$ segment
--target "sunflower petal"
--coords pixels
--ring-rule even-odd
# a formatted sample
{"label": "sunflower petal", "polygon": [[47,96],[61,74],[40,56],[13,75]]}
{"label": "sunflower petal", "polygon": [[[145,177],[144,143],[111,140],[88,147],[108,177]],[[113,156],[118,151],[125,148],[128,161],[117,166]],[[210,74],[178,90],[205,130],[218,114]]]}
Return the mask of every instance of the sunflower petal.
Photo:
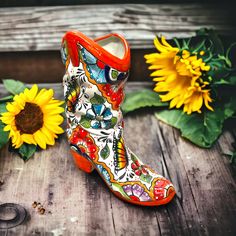
{"label": "sunflower petal", "polygon": [[48,89],[50,90],[45,91],[42,95],[36,98],[35,101],[37,105],[41,106],[47,103],[51,100],[54,93],[52,89]]}
{"label": "sunflower petal", "polygon": [[43,149],[46,149],[46,144],[44,134],[39,130],[33,134],[34,139],[39,146]]}
{"label": "sunflower petal", "polygon": [[55,143],[55,141],[53,133],[51,133],[44,125],[41,129],[41,131],[44,135],[46,138],[46,143],[50,145],[54,145]]}
{"label": "sunflower petal", "polygon": [[23,142],[30,144],[32,144],[36,145],[36,143],[34,139],[34,136],[31,134],[23,134],[21,135]]}
{"label": "sunflower petal", "polygon": [[29,91],[27,91],[27,96],[29,100],[29,101],[33,101],[35,98],[37,94],[38,90],[38,87],[35,83]]}

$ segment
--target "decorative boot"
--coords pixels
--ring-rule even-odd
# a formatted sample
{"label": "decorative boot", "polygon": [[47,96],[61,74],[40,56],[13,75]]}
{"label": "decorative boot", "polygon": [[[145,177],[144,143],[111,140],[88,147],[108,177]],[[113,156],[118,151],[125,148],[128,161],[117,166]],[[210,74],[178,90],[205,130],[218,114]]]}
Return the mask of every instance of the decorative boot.
{"label": "decorative boot", "polygon": [[65,34],[63,39],[61,52],[63,62],[66,68],[66,72],[63,80],[67,120],[68,125],[67,130],[68,139],[71,146],[71,152],[78,167],[85,172],[89,173],[96,169],[109,188],[117,197],[130,203],[148,206],[154,206],[168,203],[175,196],[175,191],[173,186],[170,181],[159,175],[150,168],[142,163],[135,154],[126,147],[123,135],[123,119],[120,105],[124,98],[123,88],[128,76],[128,72],[130,65],[130,51],[126,40],[121,36],[117,34],[110,34],[94,40],[92,40],[81,33],[72,31]]}

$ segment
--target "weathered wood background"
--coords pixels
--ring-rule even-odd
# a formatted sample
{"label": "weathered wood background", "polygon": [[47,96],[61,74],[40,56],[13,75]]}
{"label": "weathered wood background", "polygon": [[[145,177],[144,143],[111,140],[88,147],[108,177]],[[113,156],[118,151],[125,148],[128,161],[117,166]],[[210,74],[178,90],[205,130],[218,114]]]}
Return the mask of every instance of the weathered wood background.
{"label": "weathered wood background", "polygon": [[196,30],[205,27],[216,29],[221,35],[230,36],[236,38],[236,18],[233,7],[229,4],[183,4],[121,4],[99,5],[62,6],[40,7],[32,7],[0,8],[0,78],[13,78],[32,83],[32,81],[39,82],[60,82],[64,69],[60,59],[59,49],[62,36],[69,30],[79,30],[93,38],[112,32],[117,32],[123,34],[128,40],[131,47],[132,64],[130,76],[130,81],[136,81],[147,80],[149,73],[143,57],[146,53],[153,51],[153,40],[156,34],[163,34],[168,38],[193,36]]}
{"label": "weathered wood background", "polygon": [[[139,207],[122,202],[110,193],[97,173],[87,174],[77,169],[69,152],[69,148],[65,135],[55,145],[47,150],[38,153],[26,163],[15,155],[9,153],[6,146],[0,152],[0,179],[3,183],[0,187],[0,203],[7,202],[21,203],[28,211],[31,218],[24,224],[8,231],[8,235],[54,235],[161,235],[236,235],[235,219],[236,213],[235,179],[229,160],[222,153],[229,153],[231,149],[232,136],[231,132],[225,132],[210,150],[201,149],[181,138],[178,131],[161,122],[157,121],[153,114],[144,110],[125,117],[125,136],[128,144],[144,162],[172,181],[177,189],[177,195],[171,203],[166,206],[154,207]],[[33,201],[40,201],[46,209],[46,215],[39,215],[31,205]],[[56,90],[56,97],[62,99],[62,87],[58,84],[50,85]],[[128,91],[142,88],[145,84],[129,83],[127,87]],[[3,95],[3,87],[0,85],[0,95]]]}
{"label": "weathered wood background", "polygon": [[184,4],[171,5],[157,5],[153,4],[149,5],[141,4],[112,4],[110,5],[91,5],[69,6],[40,7],[10,8],[4,8],[0,9],[1,22],[0,27],[0,51],[27,51],[50,50],[58,50],[60,47],[61,39],[65,32],[69,30],[80,30],[85,34],[93,38],[112,32],[123,33],[132,48],[152,48],[154,35],[162,33],[168,38],[172,38],[176,36],[181,37],[193,36],[196,30],[202,27],[208,27],[216,29],[223,34],[230,34],[235,30],[235,26],[229,25],[234,17],[228,6],[201,5],[197,4],[188,5]]}

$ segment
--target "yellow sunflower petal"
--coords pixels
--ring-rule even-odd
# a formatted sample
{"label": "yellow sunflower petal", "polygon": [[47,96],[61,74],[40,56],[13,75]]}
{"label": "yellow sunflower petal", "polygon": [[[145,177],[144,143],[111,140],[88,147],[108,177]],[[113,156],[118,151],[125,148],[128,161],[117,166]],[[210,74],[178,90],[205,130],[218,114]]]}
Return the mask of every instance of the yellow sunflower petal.
{"label": "yellow sunflower petal", "polygon": [[6,107],[7,111],[8,111],[14,114],[18,114],[21,110],[18,104],[14,102],[12,103],[7,103]]}
{"label": "yellow sunflower petal", "polygon": [[199,92],[195,92],[197,93],[193,94],[192,99],[191,106],[192,104],[192,111],[199,111],[201,109],[203,102],[202,94]]}
{"label": "yellow sunflower petal", "polygon": [[46,124],[44,124],[46,128],[56,134],[60,134],[64,133],[64,130],[60,127],[56,125],[50,124],[44,123]]}
{"label": "yellow sunflower petal", "polygon": [[54,93],[52,89],[50,89],[46,91],[40,96],[35,99],[35,103],[40,106],[41,106],[47,103],[51,100]]}
{"label": "yellow sunflower petal", "polygon": [[31,134],[22,134],[21,137],[23,142],[30,144],[32,144],[36,145],[36,143],[34,139],[34,136]]}
{"label": "yellow sunflower petal", "polygon": [[46,106],[42,107],[43,112],[51,115],[59,114],[63,112],[64,112],[64,108],[53,105],[44,105]]}
{"label": "yellow sunflower petal", "polygon": [[52,131],[49,131],[44,125],[41,129],[41,132],[45,135],[46,139],[46,143],[50,145],[54,145],[55,143],[55,141],[53,133],[50,132]]}
{"label": "yellow sunflower petal", "polygon": [[12,117],[6,117],[2,116],[4,117],[0,117],[0,119],[3,123],[7,124],[11,124],[14,120],[16,118]]}
{"label": "yellow sunflower petal", "polygon": [[38,90],[38,86],[35,84],[34,84],[31,89],[26,91],[26,93],[25,93],[29,101],[33,101],[35,98],[37,94]]}
{"label": "yellow sunflower petal", "polygon": [[62,116],[60,115],[52,115],[54,116],[49,115],[45,115],[44,118],[44,122],[46,123],[57,124],[61,124],[63,121],[64,120]]}
{"label": "yellow sunflower petal", "polygon": [[159,40],[157,36],[154,40],[154,44],[156,48],[159,52],[168,52],[169,49],[165,46],[162,45]]}
{"label": "yellow sunflower petal", "polygon": [[174,72],[170,70],[166,70],[162,69],[163,70],[157,70],[152,73],[151,76],[156,76],[154,77],[159,76],[166,76]]}
{"label": "yellow sunflower petal", "polygon": [[49,101],[49,105],[54,104],[52,105],[59,106],[60,106],[66,102],[59,100],[53,99]]}
{"label": "yellow sunflower petal", "polygon": [[43,149],[46,149],[46,145],[45,138],[44,134],[39,130],[33,134],[34,139],[39,146]]}
{"label": "yellow sunflower petal", "polygon": [[20,144],[21,142],[22,144],[20,132],[18,131],[16,132],[14,132],[12,138],[12,145],[15,146],[19,146]]}
{"label": "yellow sunflower petal", "polygon": [[214,111],[214,109],[210,106],[208,102],[213,100],[210,99],[210,98],[208,93],[204,93],[203,95],[204,101],[204,103],[207,108],[208,109],[212,111]]}
{"label": "yellow sunflower petal", "polygon": [[161,40],[162,44],[168,48],[170,50],[177,51],[178,53],[179,49],[177,47],[173,47],[167,42],[165,37],[163,36],[162,35]]}
{"label": "yellow sunflower petal", "polygon": [[12,126],[10,125],[6,125],[3,129],[3,131],[7,131],[6,132],[11,130]]}

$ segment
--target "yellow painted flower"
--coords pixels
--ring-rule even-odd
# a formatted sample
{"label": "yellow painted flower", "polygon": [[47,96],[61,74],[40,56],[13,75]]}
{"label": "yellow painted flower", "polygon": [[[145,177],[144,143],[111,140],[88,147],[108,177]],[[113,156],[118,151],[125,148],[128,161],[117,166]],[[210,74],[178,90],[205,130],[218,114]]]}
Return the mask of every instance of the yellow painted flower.
{"label": "yellow painted flower", "polygon": [[[154,40],[154,44],[159,52],[146,55],[145,56],[147,64],[148,63],[152,65],[148,68],[155,71],[150,75],[154,77],[153,81],[157,82],[154,91],[161,93],[160,97],[163,102],[170,101],[170,108],[179,108],[183,105],[183,109],[187,114],[191,114],[193,112],[201,112],[202,105],[204,104],[208,109],[213,111],[213,109],[208,103],[213,101],[210,96],[210,89],[206,89],[206,87],[209,83],[207,81],[203,81],[202,77],[204,73],[210,70],[210,66],[206,65],[202,58],[198,57],[198,54],[192,54],[187,50],[180,51],[180,49],[176,47],[172,47],[169,43],[168,44],[166,40],[162,35],[161,39],[161,43],[156,37]],[[204,55],[204,51],[200,51],[199,55]]]}
{"label": "yellow painted flower", "polygon": [[64,132],[62,128],[59,125],[63,122],[63,118],[60,114],[65,110],[59,106],[64,103],[60,100],[56,100],[52,97],[54,93],[52,89],[47,90],[43,89],[38,92],[38,85],[33,85],[32,89],[25,89],[24,92],[14,96],[13,101],[6,105],[7,112],[3,113],[0,118],[4,124],[5,123],[4,131],[9,131],[9,138],[11,138],[12,143],[13,147],[18,148],[24,143],[38,145],[43,149],[46,149],[46,145],[54,145],[57,134],[60,134]]}

